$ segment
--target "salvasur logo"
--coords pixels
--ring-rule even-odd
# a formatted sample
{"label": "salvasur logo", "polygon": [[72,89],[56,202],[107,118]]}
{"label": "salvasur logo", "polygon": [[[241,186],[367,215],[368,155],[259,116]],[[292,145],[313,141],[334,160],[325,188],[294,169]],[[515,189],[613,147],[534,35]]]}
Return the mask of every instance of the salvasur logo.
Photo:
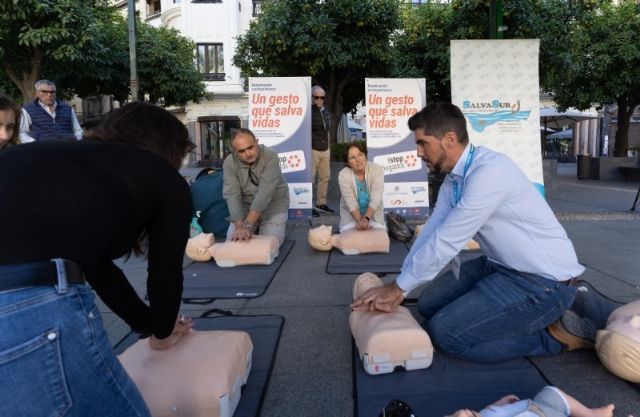
{"label": "salvasur logo", "polygon": [[[485,128],[502,121],[520,121],[528,119],[531,111],[520,111],[520,100],[516,100],[514,103],[506,102],[501,102],[496,99],[489,102],[472,102],[468,100],[463,101],[464,115],[469,121],[473,129],[478,132],[483,132]],[[475,110],[475,112],[469,112],[469,110]]]}
{"label": "salvasur logo", "polygon": [[416,193],[426,192],[426,187],[422,186],[414,186],[410,187],[412,194],[418,194]]}

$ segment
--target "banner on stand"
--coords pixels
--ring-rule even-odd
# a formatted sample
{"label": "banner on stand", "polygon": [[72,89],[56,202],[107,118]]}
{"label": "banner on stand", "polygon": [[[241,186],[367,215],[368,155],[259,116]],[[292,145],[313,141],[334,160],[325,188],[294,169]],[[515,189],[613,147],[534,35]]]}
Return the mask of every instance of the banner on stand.
{"label": "banner on stand", "polygon": [[384,168],[385,179],[384,203],[386,212],[392,210],[404,215],[417,216],[427,214],[429,202],[427,172],[426,164],[417,156],[414,133],[409,130],[407,122],[410,117],[422,109],[426,104],[425,79],[383,79],[365,78],[365,93],[368,159]]}
{"label": "banner on stand", "polygon": [[290,197],[289,218],[310,216],[312,207],[312,188],[311,167],[312,163],[311,146],[311,77],[250,77],[249,82],[249,129],[253,131],[259,142],[278,153],[282,172],[289,186]]}
{"label": "banner on stand", "polygon": [[539,40],[451,40],[451,75],[452,103],[460,107],[466,118],[470,141],[475,145],[484,146],[507,155],[521,168],[542,194],[544,194],[542,160],[540,144],[539,89],[538,63],[539,59]]}

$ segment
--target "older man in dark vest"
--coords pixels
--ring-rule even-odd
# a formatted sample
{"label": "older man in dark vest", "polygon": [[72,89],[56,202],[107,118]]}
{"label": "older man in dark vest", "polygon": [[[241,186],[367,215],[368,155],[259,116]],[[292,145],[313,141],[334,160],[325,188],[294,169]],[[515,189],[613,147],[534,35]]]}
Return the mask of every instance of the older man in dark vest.
{"label": "older man in dark vest", "polygon": [[62,101],[56,99],[56,87],[54,83],[48,80],[40,80],[35,83],[36,95],[36,99],[32,102],[24,106],[20,128],[20,135],[22,142],[56,140],[78,140],[82,139],[82,129],[79,123],[72,107]]}

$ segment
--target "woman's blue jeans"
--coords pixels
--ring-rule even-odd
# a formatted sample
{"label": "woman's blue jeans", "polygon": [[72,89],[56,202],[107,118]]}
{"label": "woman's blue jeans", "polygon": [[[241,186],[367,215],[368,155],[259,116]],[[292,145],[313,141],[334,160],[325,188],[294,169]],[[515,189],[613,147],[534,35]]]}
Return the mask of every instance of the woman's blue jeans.
{"label": "woman's blue jeans", "polygon": [[552,355],[560,352],[562,347],[545,329],[558,318],[574,303],[575,289],[560,282],[535,275],[514,271],[491,262],[482,256],[462,264],[458,279],[450,272],[441,275],[425,288],[418,300],[419,311],[428,319],[427,330],[435,345],[444,353],[451,356],[481,362],[494,362],[518,357]]}
{"label": "woman's blue jeans", "polygon": [[94,303],[93,291],[87,285],[70,285],[67,293],[60,293],[52,286],[40,286],[0,292],[0,416],[83,416],[119,417],[126,416],[151,416],[140,393],[115,356],[103,327],[101,316]]}

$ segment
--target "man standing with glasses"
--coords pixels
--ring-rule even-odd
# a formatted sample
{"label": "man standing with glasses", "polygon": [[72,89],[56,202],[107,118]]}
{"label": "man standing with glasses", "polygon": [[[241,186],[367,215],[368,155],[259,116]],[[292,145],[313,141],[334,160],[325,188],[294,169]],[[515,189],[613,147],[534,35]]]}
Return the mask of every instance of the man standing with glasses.
{"label": "man standing with glasses", "polygon": [[331,213],[335,213],[327,204],[327,194],[330,175],[330,159],[329,136],[331,124],[331,116],[329,110],[324,106],[325,102],[325,92],[321,86],[315,86],[311,88],[313,101],[312,108],[312,153],[313,157],[312,170],[312,181],[315,182],[316,174],[318,175],[318,181],[316,195],[316,205],[312,212],[314,217],[320,216],[318,212]]}
{"label": "man standing with glasses", "polygon": [[25,106],[22,114],[20,126],[20,137],[22,142],[54,140],[81,140],[83,132],[72,107],[62,101],[56,99],[56,87],[54,83],[48,80],[43,79],[35,82],[36,95],[36,99]]}
{"label": "man standing with glasses", "polygon": [[227,235],[227,240],[237,241],[248,240],[257,229],[260,235],[276,236],[282,246],[285,235],[289,204],[289,188],[282,175],[277,153],[259,144],[252,130],[241,128],[232,133],[231,142],[233,153],[227,156],[223,164],[223,195],[227,203],[230,215],[230,223]]}

